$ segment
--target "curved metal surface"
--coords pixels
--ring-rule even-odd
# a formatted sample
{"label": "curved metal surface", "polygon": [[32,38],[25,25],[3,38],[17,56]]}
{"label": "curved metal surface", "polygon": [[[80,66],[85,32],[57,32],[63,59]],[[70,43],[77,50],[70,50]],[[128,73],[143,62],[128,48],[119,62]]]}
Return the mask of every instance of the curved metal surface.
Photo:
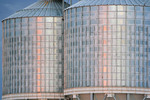
{"label": "curved metal surface", "polygon": [[83,6],[87,6],[102,5],[122,5],[137,6],[150,6],[150,0],[144,0],[146,1],[140,0],[83,0],[79,2],[67,8],[67,9],[77,7]]}
{"label": "curved metal surface", "polygon": [[31,100],[36,99],[37,100],[38,98],[38,100],[42,98],[47,99],[45,100],[50,99],[54,99],[59,100],[60,99],[64,99],[64,97],[63,93],[39,93],[41,94],[37,93],[24,93],[20,94],[10,94],[2,96],[2,100],[29,100],[27,99]]}
{"label": "curved metal surface", "polygon": [[98,93],[102,94],[103,93],[110,93],[115,94],[120,93],[124,94],[123,93],[127,94],[125,93],[136,94],[150,94],[150,89],[148,88],[137,88],[123,87],[81,87],[79,88],[75,88],[65,89],[64,91],[64,95],[72,95],[81,94],[96,93],[94,94]]}
{"label": "curved metal surface", "polygon": [[[23,9],[18,11],[5,19],[20,17],[25,17],[40,16],[56,16],[54,17],[59,16],[57,17],[62,16],[63,16],[62,7],[62,0],[40,0]],[[64,5],[65,8],[69,6],[70,5],[65,2]]]}
{"label": "curved metal surface", "polygon": [[[29,17],[24,18],[18,18],[10,19],[3,21],[3,31],[4,29],[3,36],[3,80],[3,96],[8,95],[6,94],[29,93],[63,93],[63,79],[59,76],[63,76],[62,72],[63,68],[62,64],[58,65],[57,63],[62,63],[61,57],[57,57],[61,55],[62,55],[62,48],[61,43],[63,43],[62,39],[56,39],[58,38],[62,38],[62,17]],[[17,58],[8,62],[6,59],[12,59]],[[13,51],[18,52],[16,53],[9,53]],[[14,41],[10,43],[9,43],[5,41]],[[28,29],[27,26],[31,26]],[[13,64],[10,62],[13,61]],[[11,30],[11,32],[8,31]],[[7,27],[10,26],[12,27]],[[15,49],[18,48],[17,50]]]}

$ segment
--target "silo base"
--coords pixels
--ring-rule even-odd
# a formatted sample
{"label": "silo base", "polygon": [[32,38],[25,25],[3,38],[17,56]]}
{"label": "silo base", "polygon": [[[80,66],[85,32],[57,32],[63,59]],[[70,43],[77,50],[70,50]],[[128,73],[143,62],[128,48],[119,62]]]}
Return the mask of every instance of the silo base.
{"label": "silo base", "polygon": [[[121,87],[81,87],[79,88],[73,88],[65,89],[64,92],[65,97],[68,97],[77,100],[150,100],[150,88],[143,88]],[[68,100],[67,98],[66,100]]]}
{"label": "silo base", "polygon": [[91,94],[78,94],[79,98],[72,98],[74,97],[70,95],[66,97],[69,97],[67,98],[65,99],[67,100],[150,100],[150,98],[143,98],[146,96],[143,94],[121,94],[117,93],[119,94],[114,94],[114,97],[109,97],[111,96],[107,97],[109,96],[106,97],[106,94],[94,93],[96,94],[92,94],[93,96],[91,99]]}
{"label": "silo base", "polygon": [[14,94],[4,95],[2,96],[2,100],[63,100],[64,98],[64,94],[62,93],[23,93],[21,94]]}

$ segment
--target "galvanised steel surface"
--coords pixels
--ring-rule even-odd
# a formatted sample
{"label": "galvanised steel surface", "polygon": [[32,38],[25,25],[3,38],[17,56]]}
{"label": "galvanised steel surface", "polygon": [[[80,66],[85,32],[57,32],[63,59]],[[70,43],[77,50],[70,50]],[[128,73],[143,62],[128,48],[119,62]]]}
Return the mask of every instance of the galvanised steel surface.
{"label": "galvanised steel surface", "polygon": [[81,1],[67,8],[67,9],[77,7],[85,6],[89,6],[104,5],[122,5],[126,6],[124,5],[133,6],[150,6],[150,0],[81,0]]}
{"label": "galvanised steel surface", "polygon": [[[43,16],[43,17],[46,16],[51,16],[56,17],[56,16],[60,17],[60,16],[62,17],[63,16],[62,7],[62,0],[38,0],[40,1],[36,2],[33,4],[21,10],[20,10],[8,17],[6,19],[12,18],[23,17]],[[64,8],[68,7],[70,5],[65,2],[64,4]]]}
{"label": "galvanised steel surface", "polygon": [[[12,15],[2,21],[3,25],[3,96],[10,94],[29,93],[54,93],[54,97],[55,97],[55,92],[57,96],[58,99],[58,95],[57,93],[63,93],[63,33],[63,26],[62,28],[63,23],[62,16],[63,16],[62,9],[62,0],[41,0],[24,9],[19,11]],[[5,100],[6,99],[7,99],[9,98],[6,98],[11,96],[6,96]],[[68,6],[67,2],[64,6]],[[60,95],[62,99],[62,94],[60,94]],[[19,98],[19,94],[18,97],[16,98]]]}
{"label": "galvanised steel surface", "polygon": [[143,2],[139,0],[83,0],[79,2],[66,9],[64,17],[65,19],[65,33],[64,37],[65,43],[64,48],[65,46],[64,53],[64,67],[65,74],[64,78],[65,89],[77,88],[84,87],[129,87],[150,88],[150,44],[150,9],[149,0]]}

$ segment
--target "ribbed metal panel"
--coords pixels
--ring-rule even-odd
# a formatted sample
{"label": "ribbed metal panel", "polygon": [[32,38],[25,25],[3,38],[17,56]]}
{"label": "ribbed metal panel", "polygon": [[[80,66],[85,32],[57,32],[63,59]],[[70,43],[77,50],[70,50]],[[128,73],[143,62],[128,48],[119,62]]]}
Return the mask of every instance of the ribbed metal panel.
{"label": "ribbed metal panel", "polygon": [[[106,87],[125,87],[129,88],[133,87],[146,89],[150,87],[150,81],[149,77],[150,70],[148,70],[150,67],[150,54],[147,49],[150,45],[150,39],[148,35],[150,34],[149,30],[150,26],[150,5],[149,7],[150,0],[83,0],[65,10],[64,21],[64,54],[64,81],[65,95],[70,95],[72,91],[72,95],[76,91],[76,94],[96,93],[102,93],[97,89],[92,92],[86,89],[88,88],[99,87],[101,88]],[[104,93],[109,93],[110,90],[104,89]],[[131,93],[130,90],[124,91],[123,89],[123,93]],[[86,91],[81,93],[82,89]],[[118,93],[112,89],[111,91]],[[135,90],[138,95],[139,90],[137,91]],[[72,89],[77,89],[73,91]]]}
{"label": "ribbed metal panel", "polygon": [[[56,16],[60,17],[58,16],[63,16],[62,9],[62,0],[38,0],[40,1],[36,2],[33,4],[27,7],[22,10],[20,10],[8,17],[5,19],[20,17],[25,17],[40,16]],[[65,8],[69,6],[69,4],[65,3],[64,4]]]}
{"label": "ribbed metal panel", "polygon": [[145,4],[147,6],[149,6],[150,4],[150,0],[147,0]]}
{"label": "ribbed metal panel", "polygon": [[137,6],[150,6],[150,0],[83,0],[69,7],[70,8],[78,7],[83,6],[88,6],[91,5],[89,6],[100,5],[122,5]]}

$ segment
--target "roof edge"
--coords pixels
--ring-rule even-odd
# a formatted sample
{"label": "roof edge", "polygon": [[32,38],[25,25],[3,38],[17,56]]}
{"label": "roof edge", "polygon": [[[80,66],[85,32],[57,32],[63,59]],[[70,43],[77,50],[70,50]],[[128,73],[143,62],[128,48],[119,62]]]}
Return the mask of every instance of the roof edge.
{"label": "roof edge", "polygon": [[[123,0],[117,0],[118,1],[119,2],[115,2],[116,0],[110,0],[108,2],[102,3],[104,2],[100,2],[100,0],[83,0],[81,1],[80,1],[73,5],[65,9],[65,10],[73,8],[81,7],[94,6],[106,6],[111,5],[109,6],[114,5],[118,6],[116,5],[121,6],[119,5],[126,6],[139,6],[150,7],[150,4],[149,0],[145,1],[146,2],[140,3],[143,1],[138,0],[134,0],[134,2],[127,2],[127,0],[125,0],[124,1],[124,3],[120,2],[123,1]],[[104,1],[108,1],[109,0],[107,0]],[[131,1],[133,0],[129,0]],[[149,4],[147,4],[148,2]],[[115,3],[112,3],[113,2]]]}

